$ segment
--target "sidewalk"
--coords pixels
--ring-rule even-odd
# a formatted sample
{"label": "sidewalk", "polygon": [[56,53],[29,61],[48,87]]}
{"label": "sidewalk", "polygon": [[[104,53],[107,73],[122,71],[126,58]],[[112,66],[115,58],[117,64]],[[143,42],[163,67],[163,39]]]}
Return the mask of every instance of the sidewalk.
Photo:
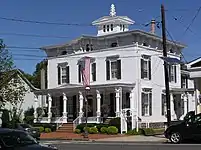
{"label": "sidewalk", "polygon": [[130,136],[120,137],[108,138],[93,140],[95,142],[161,142],[159,143],[163,142],[167,142],[168,140],[163,136],[162,135],[158,136],[146,136],[136,135],[134,136]]}

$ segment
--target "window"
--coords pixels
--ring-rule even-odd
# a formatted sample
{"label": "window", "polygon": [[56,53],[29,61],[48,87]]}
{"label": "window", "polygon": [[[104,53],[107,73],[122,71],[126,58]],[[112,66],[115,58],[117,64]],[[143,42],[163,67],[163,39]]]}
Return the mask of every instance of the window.
{"label": "window", "polygon": [[67,53],[67,51],[62,51],[61,55],[66,55]]}
{"label": "window", "polygon": [[188,88],[188,77],[187,76],[183,76],[182,74],[181,79],[181,88]]}
{"label": "window", "polygon": [[142,104],[141,103],[142,107],[142,116],[151,116],[152,114],[152,90],[150,89],[143,89],[142,92],[141,100]]}
{"label": "window", "polygon": [[125,29],[125,25],[123,25],[123,32]]}
{"label": "window", "polygon": [[103,25],[103,32],[106,32],[106,25]]}
{"label": "window", "polygon": [[111,24],[111,31],[113,31],[113,24]]}
{"label": "window", "polygon": [[91,66],[91,71],[92,79],[91,77],[92,81],[96,81],[96,63],[92,63]]}
{"label": "window", "polygon": [[70,78],[69,66],[67,66],[63,64],[62,64],[58,66],[58,84],[61,85],[59,84],[69,83],[70,81],[69,82]]}
{"label": "window", "polygon": [[120,30],[122,30],[122,24],[120,24]]}
{"label": "window", "polygon": [[151,80],[151,57],[149,56],[143,55],[141,59],[141,78],[143,79],[147,79]]}
{"label": "window", "polygon": [[121,60],[107,60],[106,63],[106,76],[107,80],[114,79],[121,79]]}
{"label": "window", "polygon": [[175,82],[176,84],[177,80],[177,78],[176,74],[177,76],[176,71],[176,65],[169,65],[169,81],[171,82]]}
{"label": "window", "polygon": [[166,97],[166,94],[164,93],[162,93],[161,100],[161,109],[162,111],[161,112],[162,116],[166,115],[167,111]]}
{"label": "window", "polygon": [[107,31],[109,32],[110,27],[111,26],[107,25]]}

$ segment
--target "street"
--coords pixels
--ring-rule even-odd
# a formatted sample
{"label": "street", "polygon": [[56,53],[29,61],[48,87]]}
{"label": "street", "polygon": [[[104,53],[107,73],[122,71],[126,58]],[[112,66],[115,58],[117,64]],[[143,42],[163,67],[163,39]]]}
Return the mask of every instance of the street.
{"label": "street", "polygon": [[132,149],[141,150],[176,150],[174,149],[181,150],[190,150],[188,149],[195,150],[200,150],[201,148],[201,144],[180,144],[174,145],[176,144],[158,143],[97,143],[89,142],[81,143],[77,142],[73,143],[72,142],[66,143],[63,142],[63,143],[52,144],[58,148],[58,150],[68,150],[66,149],[73,150],[87,150],[91,149],[100,150],[107,150],[112,149],[119,150],[123,149],[126,150],[134,150]]}

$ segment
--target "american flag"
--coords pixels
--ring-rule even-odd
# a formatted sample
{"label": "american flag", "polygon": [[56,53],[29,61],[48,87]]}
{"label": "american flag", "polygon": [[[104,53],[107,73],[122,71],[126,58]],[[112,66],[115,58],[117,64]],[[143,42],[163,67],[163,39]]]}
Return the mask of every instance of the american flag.
{"label": "american flag", "polygon": [[79,63],[81,66],[81,71],[80,69],[81,72],[83,85],[86,87],[89,87],[90,85],[90,59],[91,61],[90,57],[86,57],[82,58],[82,59]]}

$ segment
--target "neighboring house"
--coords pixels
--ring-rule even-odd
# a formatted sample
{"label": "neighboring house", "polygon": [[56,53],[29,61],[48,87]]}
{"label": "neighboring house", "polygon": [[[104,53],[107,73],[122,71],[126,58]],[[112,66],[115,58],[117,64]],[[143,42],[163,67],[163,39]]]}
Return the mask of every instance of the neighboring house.
{"label": "neighboring house", "polygon": [[195,95],[196,99],[195,103],[196,101],[195,106],[197,107],[196,111],[197,113],[201,113],[201,92],[200,94],[201,90],[201,57],[198,58],[194,60],[193,60],[187,64],[187,67],[190,72],[190,78],[194,81]]}
{"label": "neighboring house", "polygon": [[[35,95],[44,95],[48,96],[48,117],[41,120],[41,122],[64,122],[62,123],[72,122],[76,125],[82,122],[84,100],[85,94],[85,90],[82,84],[82,80],[80,70],[78,63],[81,58],[87,57],[91,57],[91,74],[90,91],[88,91],[88,103],[91,108],[89,115],[88,122],[94,122],[101,123],[101,107],[104,103],[110,106],[109,117],[121,117],[122,123],[122,130],[126,130],[126,116],[125,111],[130,110],[132,119],[132,128],[136,128],[136,124],[143,126],[156,124],[160,125],[166,122],[165,84],[163,60],[160,58],[162,55],[162,39],[154,33],[155,29],[155,20],[151,21],[151,33],[140,30],[129,30],[129,25],[136,23],[126,16],[117,16],[114,5],[111,6],[110,16],[105,16],[93,22],[93,25],[97,26],[98,30],[97,36],[82,36],[65,44],[49,46],[41,48],[46,52],[48,59],[48,89],[35,91]],[[171,112],[172,120],[177,120],[188,111],[194,109],[194,94],[192,81],[188,79],[189,73],[188,71],[181,70],[181,65],[169,65],[171,108]],[[172,41],[167,40],[168,57],[179,59],[185,45]],[[188,87],[186,84],[188,80]]]}
{"label": "neighboring house", "polygon": [[[6,84],[10,82],[23,83],[21,84],[25,87],[26,91],[22,101],[16,105],[12,104],[9,102],[7,102],[3,108],[4,109],[8,109],[6,110],[12,111],[14,107],[17,108],[17,112],[20,113],[21,111],[21,117],[23,120],[24,116],[24,110],[25,112],[28,108],[35,107],[34,105],[34,101],[33,101],[35,96],[33,92],[34,91],[38,89],[34,87],[26,78],[20,70],[17,69],[15,70],[10,71],[8,78],[3,80],[5,82],[2,84]],[[20,80],[20,82],[18,81],[16,80]],[[17,102],[17,98],[16,96],[16,100]]]}

